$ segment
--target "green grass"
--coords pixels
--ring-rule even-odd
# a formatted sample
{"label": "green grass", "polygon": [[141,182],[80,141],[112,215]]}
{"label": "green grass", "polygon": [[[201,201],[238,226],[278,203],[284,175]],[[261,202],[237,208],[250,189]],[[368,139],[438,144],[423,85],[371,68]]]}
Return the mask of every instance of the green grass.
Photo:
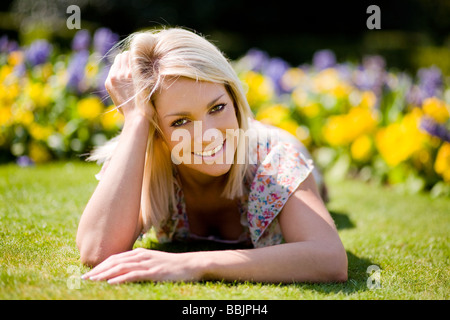
{"label": "green grass", "polygon": [[[329,182],[331,200],[327,205],[336,222],[349,258],[349,280],[342,284],[300,284],[281,285],[254,283],[233,283],[216,281],[195,283],[138,283],[115,286],[99,283],[79,280],[79,276],[89,269],[80,264],[75,238],[79,217],[96,185],[94,175],[99,169],[96,165],[77,162],[57,163],[27,168],[20,168],[13,164],[0,166],[0,299],[267,299],[449,299],[450,294],[450,202],[449,198],[431,199],[427,194],[413,195],[403,195],[390,188],[374,186],[357,181]],[[366,271],[370,265],[380,266],[380,289],[372,290],[366,285],[369,275]],[[135,244],[155,249],[180,251],[187,248],[181,246],[161,246],[147,238]]]}

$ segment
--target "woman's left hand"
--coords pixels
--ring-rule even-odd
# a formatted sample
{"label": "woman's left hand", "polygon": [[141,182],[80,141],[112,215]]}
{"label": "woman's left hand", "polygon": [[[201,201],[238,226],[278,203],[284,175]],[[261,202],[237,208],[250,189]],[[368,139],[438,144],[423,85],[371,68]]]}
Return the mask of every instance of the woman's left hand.
{"label": "woman's left hand", "polygon": [[150,281],[196,281],[201,279],[201,271],[195,262],[199,260],[194,258],[192,254],[174,253],[170,253],[140,248],[111,256],[81,277],[84,279],[89,279],[95,281],[107,280],[109,284],[115,284],[127,282]]}

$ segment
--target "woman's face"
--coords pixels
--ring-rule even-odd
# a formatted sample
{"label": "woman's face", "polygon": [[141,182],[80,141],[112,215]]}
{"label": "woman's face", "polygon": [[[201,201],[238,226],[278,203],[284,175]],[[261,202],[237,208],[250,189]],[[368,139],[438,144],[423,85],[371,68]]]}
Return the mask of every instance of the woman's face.
{"label": "woman's face", "polygon": [[161,90],[157,93],[153,102],[157,112],[159,125],[163,134],[163,138],[171,151],[172,161],[182,169],[187,170],[191,173],[216,177],[227,173],[231,167],[237,147],[237,133],[239,128],[234,103],[224,85],[210,82],[198,81],[183,77],[167,81]]}

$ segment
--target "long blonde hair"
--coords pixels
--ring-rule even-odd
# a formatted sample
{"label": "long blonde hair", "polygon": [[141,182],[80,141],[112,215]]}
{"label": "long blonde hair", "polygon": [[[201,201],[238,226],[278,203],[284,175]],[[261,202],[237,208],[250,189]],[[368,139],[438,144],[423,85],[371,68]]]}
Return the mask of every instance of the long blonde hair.
{"label": "long blonde hair", "polygon": [[[240,81],[231,65],[221,52],[212,44],[201,36],[187,30],[176,28],[138,32],[131,35],[124,42],[131,55],[131,66],[136,95],[135,100],[139,108],[154,108],[152,101],[154,93],[161,88],[165,78],[185,77],[199,81],[205,81],[223,84],[232,98],[235,105],[236,114],[240,129],[244,131],[248,129],[248,119],[253,117]],[[149,132],[145,160],[144,174],[141,197],[141,209],[140,216],[145,233],[151,226],[159,227],[176,207],[173,168],[169,151],[162,138],[162,132],[158,125],[155,109]],[[245,176],[249,175],[247,161],[241,162],[236,161],[237,153],[228,175],[228,180],[224,190],[222,196],[232,199],[244,195],[244,187],[243,183]],[[102,163],[111,157],[117,143],[118,136],[102,147],[96,148],[88,160]],[[239,135],[237,150],[246,150],[244,135]]]}

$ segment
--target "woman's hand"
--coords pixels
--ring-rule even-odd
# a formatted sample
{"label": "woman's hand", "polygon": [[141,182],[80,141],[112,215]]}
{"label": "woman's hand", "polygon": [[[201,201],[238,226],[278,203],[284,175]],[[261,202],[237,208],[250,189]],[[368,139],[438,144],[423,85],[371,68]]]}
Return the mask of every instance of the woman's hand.
{"label": "woman's hand", "polygon": [[131,56],[129,51],[124,51],[123,53],[119,53],[115,58],[114,62],[110,69],[108,76],[105,82],[105,87],[113,102],[118,108],[120,112],[124,115],[125,121],[135,115],[143,115],[149,119],[153,116],[153,108],[149,106],[145,111],[138,108],[135,99],[136,94],[133,82],[131,67]]}
{"label": "woman's hand", "polygon": [[133,250],[110,256],[110,257],[87,273],[81,278],[96,281],[106,280],[111,284],[117,284],[127,282],[134,282],[150,280],[151,281],[196,281],[201,280],[201,270],[197,262],[202,259],[195,259],[193,253],[170,253],[140,248]]}

